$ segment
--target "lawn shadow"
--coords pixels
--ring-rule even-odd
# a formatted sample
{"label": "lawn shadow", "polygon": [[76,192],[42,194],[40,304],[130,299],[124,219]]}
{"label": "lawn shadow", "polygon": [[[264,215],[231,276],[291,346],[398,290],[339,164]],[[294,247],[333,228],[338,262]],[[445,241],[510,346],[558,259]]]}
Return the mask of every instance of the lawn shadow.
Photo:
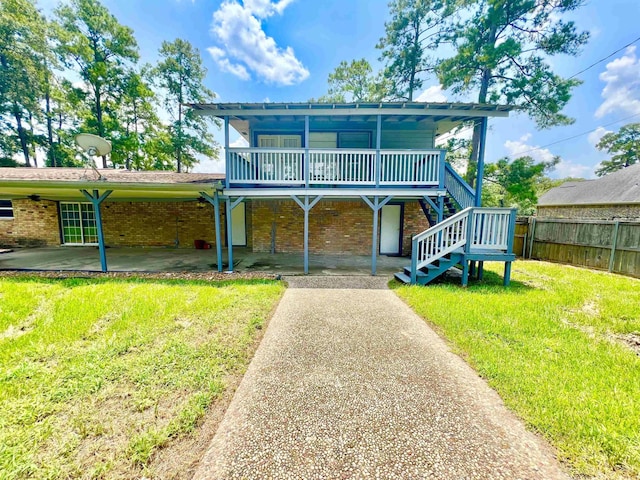
{"label": "lawn shadow", "polygon": [[[479,280],[470,276],[467,288],[461,285],[461,277],[459,273],[449,273],[437,278],[424,287],[441,287],[449,289],[459,289],[463,291],[483,293],[484,294],[525,294],[533,290],[537,290],[538,288],[529,284],[511,279],[509,286],[503,286],[503,276],[491,271],[485,270],[483,274],[483,279]],[[389,288],[398,288],[406,285],[399,282],[394,279],[390,281]]]}
{"label": "lawn shadow", "polygon": [[151,284],[177,286],[183,285],[188,286],[206,286],[219,288],[228,286],[247,285],[264,285],[280,283],[280,278],[231,278],[227,279],[219,278],[182,278],[178,277],[166,278],[145,274],[128,274],[124,276],[109,274],[103,276],[100,274],[92,275],[80,272],[65,272],[64,276],[50,276],[46,274],[38,275],[31,272],[18,275],[0,275],[0,280],[46,284],[57,284],[69,289],[90,285],[98,285],[108,283],[137,284]]}

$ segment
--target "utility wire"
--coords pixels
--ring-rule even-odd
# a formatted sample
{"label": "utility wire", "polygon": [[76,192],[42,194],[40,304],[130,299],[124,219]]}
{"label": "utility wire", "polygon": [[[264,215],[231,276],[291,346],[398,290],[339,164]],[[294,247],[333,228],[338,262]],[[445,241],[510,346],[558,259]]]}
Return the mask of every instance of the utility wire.
{"label": "utility wire", "polygon": [[639,113],[605,124],[590,130],[582,132],[578,134],[555,141],[544,145],[532,148],[523,152],[519,152],[516,154],[509,155],[506,157],[514,158],[523,156],[524,154],[539,150],[567,141],[586,135],[595,131],[599,128],[602,128],[616,124],[638,116],[640,116],[640,113]]}
{"label": "utility wire", "polygon": [[572,79],[601,63],[611,57],[630,46],[639,41],[640,41],[640,37],[639,37],[629,43],[618,49],[612,53],[595,62],[582,70],[571,76],[567,79]]}

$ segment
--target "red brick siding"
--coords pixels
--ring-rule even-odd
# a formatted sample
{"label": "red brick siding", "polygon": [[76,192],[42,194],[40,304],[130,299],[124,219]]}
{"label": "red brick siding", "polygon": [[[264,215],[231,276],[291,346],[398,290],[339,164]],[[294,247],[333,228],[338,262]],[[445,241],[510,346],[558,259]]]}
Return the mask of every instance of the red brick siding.
{"label": "red brick siding", "polygon": [[[343,253],[363,255],[371,254],[373,215],[371,209],[362,201],[321,200],[309,213],[309,251],[313,253]],[[296,253],[303,251],[303,233],[304,217],[302,209],[292,200],[279,200],[277,201],[253,201],[253,249],[257,252],[271,252],[272,232],[275,223],[275,252]],[[417,201],[405,203],[403,231],[403,254],[409,255],[411,246],[411,236],[428,228],[428,223]]]}
{"label": "red brick siding", "polygon": [[[209,203],[187,202],[111,202],[105,201],[102,206],[102,211],[105,239],[106,244],[112,246],[175,246],[177,238],[179,248],[193,248],[195,239],[201,239],[215,245],[214,209]],[[225,233],[224,222],[224,214],[221,219],[223,246]],[[224,213],[224,204],[220,208]]]}
{"label": "red brick siding", "polygon": [[14,219],[0,219],[0,245],[13,246],[41,246],[60,245],[60,240],[57,203],[46,200],[34,201],[27,199],[12,200]]}

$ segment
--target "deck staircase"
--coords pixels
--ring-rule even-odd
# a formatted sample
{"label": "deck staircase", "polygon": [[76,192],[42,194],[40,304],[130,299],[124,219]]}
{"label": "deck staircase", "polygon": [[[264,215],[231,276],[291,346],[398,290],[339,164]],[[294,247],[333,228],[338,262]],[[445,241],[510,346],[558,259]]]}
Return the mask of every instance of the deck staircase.
{"label": "deck staircase", "polygon": [[505,263],[504,283],[508,286],[510,274],[511,263],[515,258],[513,247],[516,213],[515,209],[468,207],[412,238],[412,250],[411,265],[405,267],[403,272],[396,273],[395,278],[404,283],[426,285],[457,265],[462,269],[462,284],[467,285],[471,262],[478,262],[481,273],[483,261],[499,261]]}

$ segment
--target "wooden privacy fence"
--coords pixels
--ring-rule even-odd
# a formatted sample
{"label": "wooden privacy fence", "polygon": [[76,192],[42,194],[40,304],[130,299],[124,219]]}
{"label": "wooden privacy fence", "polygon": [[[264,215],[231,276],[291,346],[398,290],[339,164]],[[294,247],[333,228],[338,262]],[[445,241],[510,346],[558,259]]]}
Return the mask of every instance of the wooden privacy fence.
{"label": "wooden privacy fence", "polygon": [[640,277],[640,222],[587,220],[583,219],[561,219],[533,217],[519,217],[516,224],[514,252],[521,257],[588,267],[631,276]]}

